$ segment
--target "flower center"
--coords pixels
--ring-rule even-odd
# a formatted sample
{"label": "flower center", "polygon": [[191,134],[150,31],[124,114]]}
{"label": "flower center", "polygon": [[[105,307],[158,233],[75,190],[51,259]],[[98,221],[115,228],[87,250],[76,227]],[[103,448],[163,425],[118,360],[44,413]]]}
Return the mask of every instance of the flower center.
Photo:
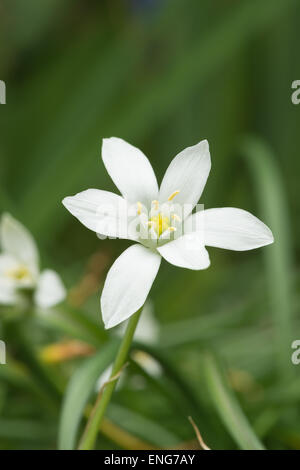
{"label": "flower center", "polygon": [[176,190],[168,197],[167,202],[161,205],[161,208],[159,201],[156,200],[152,201],[151,206],[150,214],[148,216],[143,210],[143,205],[139,202],[137,202],[137,213],[143,221],[143,225],[147,227],[146,232],[144,234],[146,239],[148,239],[150,234],[150,239],[169,239],[171,233],[176,231],[177,229],[175,225],[182,220],[180,218],[174,211],[174,207],[172,205],[172,201],[174,198],[181,191]]}
{"label": "flower center", "polygon": [[149,219],[148,225],[154,229],[158,237],[164,232],[169,229],[171,225],[170,222],[170,218],[159,213],[159,214],[154,216]]}
{"label": "flower center", "polygon": [[30,272],[26,266],[20,265],[22,266],[16,267],[18,268],[11,269],[6,272],[6,276],[19,281],[26,279],[31,278],[31,276]]}

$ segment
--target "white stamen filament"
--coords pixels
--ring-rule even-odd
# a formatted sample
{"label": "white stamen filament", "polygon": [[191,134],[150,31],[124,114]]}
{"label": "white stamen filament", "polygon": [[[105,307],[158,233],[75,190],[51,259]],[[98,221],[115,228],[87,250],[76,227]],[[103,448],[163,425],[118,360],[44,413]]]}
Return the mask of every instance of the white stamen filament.
{"label": "white stamen filament", "polygon": [[177,229],[175,227],[171,226],[169,227],[164,231],[160,237],[160,239],[169,239],[171,233],[175,232]]}
{"label": "white stamen filament", "polygon": [[181,221],[181,218],[176,214],[172,214],[171,218],[176,221],[179,222]]}
{"label": "white stamen filament", "polygon": [[158,210],[159,208],[159,201],[157,200],[153,200],[151,204],[153,205],[155,210]]}

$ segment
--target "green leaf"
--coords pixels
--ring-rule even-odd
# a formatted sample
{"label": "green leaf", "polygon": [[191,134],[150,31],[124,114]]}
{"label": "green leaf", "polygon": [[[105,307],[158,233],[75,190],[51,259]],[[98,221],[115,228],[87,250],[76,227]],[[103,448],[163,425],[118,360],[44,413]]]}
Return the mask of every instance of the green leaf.
{"label": "green leaf", "polygon": [[85,361],[72,377],[68,385],[65,395],[60,419],[58,444],[60,450],[69,450],[74,449],[76,441],[77,432],[80,424],[85,407],[90,397],[95,390],[96,383],[101,374],[112,362],[116,354],[119,341],[114,339],[101,348],[94,356]]}
{"label": "green leaf", "polygon": [[211,399],[219,415],[225,426],[235,441],[242,450],[264,450],[264,447],[255,434],[242,410],[236,397],[226,383],[222,373],[215,359],[212,355],[207,353],[204,357],[204,372],[207,385]]}
{"label": "green leaf", "polygon": [[290,222],[288,214],[288,207],[280,174],[274,155],[267,145],[262,141],[256,138],[246,138],[242,144],[242,152],[246,156],[252,175],[262,215],[273,232],[275,241],[273,245],[264,249],[267,273],[274,325],[276,329],[276,337],[278,365],[281,374],[285,376],[292,373],[292,365],[290,360],[291,344],[294,338],[292,324],[292,304],[293,298],[291,286],[292,260],[292,252],[290,232]]}
{"label": "green leaf", "polygon": [[122,423],[122,426],[128,431],[150,443],[161,448],[164,447],[171,447],[177,445],[179,441],[179,437],[175,434],[164,427],[139,413],[114,403],[111,403],[107,411],[108,416],[114,423]]}

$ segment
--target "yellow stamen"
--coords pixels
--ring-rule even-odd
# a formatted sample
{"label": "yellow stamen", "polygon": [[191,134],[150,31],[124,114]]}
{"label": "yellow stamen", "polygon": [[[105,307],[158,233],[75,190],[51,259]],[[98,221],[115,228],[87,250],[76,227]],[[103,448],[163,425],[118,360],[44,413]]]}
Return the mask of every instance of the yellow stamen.
{"label": "yellow stamen", "polygon": [[172,214],[171,218],[176,221],[180,222],[181,220],[181,218],[176,214]]}
{"label": "yellow stamen", "polygon": [[171,232],[173,232],[177,230],[176,227],[170,226],[167,230]]}
{"label": "yellow stamen", "polygon": [[174,197],[180,193],[180,190],[178,190],[174,191],[168,198],[168,201],[170,201],[174,199]]}
{"label": "yellow stamen", "polygon": [[141,202],[137,202],[137,214],[140,215],[142,211],[142,203]]}

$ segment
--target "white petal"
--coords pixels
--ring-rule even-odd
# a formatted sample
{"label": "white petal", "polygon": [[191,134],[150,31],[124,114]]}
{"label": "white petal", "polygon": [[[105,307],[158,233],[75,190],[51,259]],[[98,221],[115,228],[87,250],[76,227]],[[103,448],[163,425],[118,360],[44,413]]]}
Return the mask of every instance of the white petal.
{"label": "white petal", "polygon": [[19,265],[19,263],[16,259],[16,258],[11,255],[6,253],[2,253],[1,255],[0,253],[0,278],[5,277],[7,277],[7,274],[11,271],[17,269]]}
{"label": "white petal", "polygon": [[12,282],[11,283],[8,279],[0,278],[0,304],[9,305],[13,305],[17,303],[18,299],[18,295],[16,290]]}
{"label": "white petal", "polygon": [[154,172],[150,163],[146,156],[137,148],[133,146],[121,139],[113,137],[108,139],[103,139],[102,152],[102,158],[106,168],[112,179],[126,200],[132,203],[140,202],[148,207],[153,199],[157,199],[158,189],[157,181]]}
{"label": "white petal", "polygon": [[48,308],[53,306],[57,304],[63,300],[66,296],[66,291],[64,286],[59,276],[55,271],[47,269],[42,272],[39,278],[37,288],[35,292],[34,298],[36,305],[42,308]]}
{"label": "white petal", "polygon": [[2,250],[11,255],[28,267],[29,267],[32,272],[36,274],[38,267],[39,258],[36,244],[30,232],[19,222],[7,213],[2,216],[0,227],[0,239]]}
{"label": "white petal", "polygon": [[68,209],[70,213],[76,217],[83,225],[99,234],[112,237],[135,239],[133,233],[129,232],[128,224],[129,210],[129,206],[126,200],[120,196],[110,192],[96,189],[89,189],[73,196],[67,197],[62,201],[63,205]]}
{"label": "white petal", "polygon": [[106,328],[110,328],[127,319],[139,309],[145,302],[158,271],[162,257],[141,245],[135,244],[124,251],[114,263],[108,273],[102,293],[101,300],[102,317]]}
{"label": "white petal", "polygon": [[190,233],[192,234],[187,234],[158,248],[159,253],[170,263],[176,266],[195,270],[199,270],[208,268],[210,264],[208,253],[203,244],[202,236],[200,236],[196,233]]}
{"label": "white petal", "polygon": [[189,147],[178,154],[171,162],[165,174],[161,185],[159,197],[160,204],[166,202],[171,195],[176,191],[181,191],[174,198],[174,203],[188,206],[184,212],[185,216],[190,213],[199,200],[205,185],[210,171],[211,165],[208,141],[204,140],[194,146]]}
{"label": "white petal", "polygon": [[244,210],[235,208],[226,207],[224,208],[209,209],[198,213],[192,216],[196,221],[197,226],[204,224],[204,231],[205,245],[210,246],[239,251],[249,250],[264,246],[273,243],[274,239],[271,230],[261,221],[250,213]]}

